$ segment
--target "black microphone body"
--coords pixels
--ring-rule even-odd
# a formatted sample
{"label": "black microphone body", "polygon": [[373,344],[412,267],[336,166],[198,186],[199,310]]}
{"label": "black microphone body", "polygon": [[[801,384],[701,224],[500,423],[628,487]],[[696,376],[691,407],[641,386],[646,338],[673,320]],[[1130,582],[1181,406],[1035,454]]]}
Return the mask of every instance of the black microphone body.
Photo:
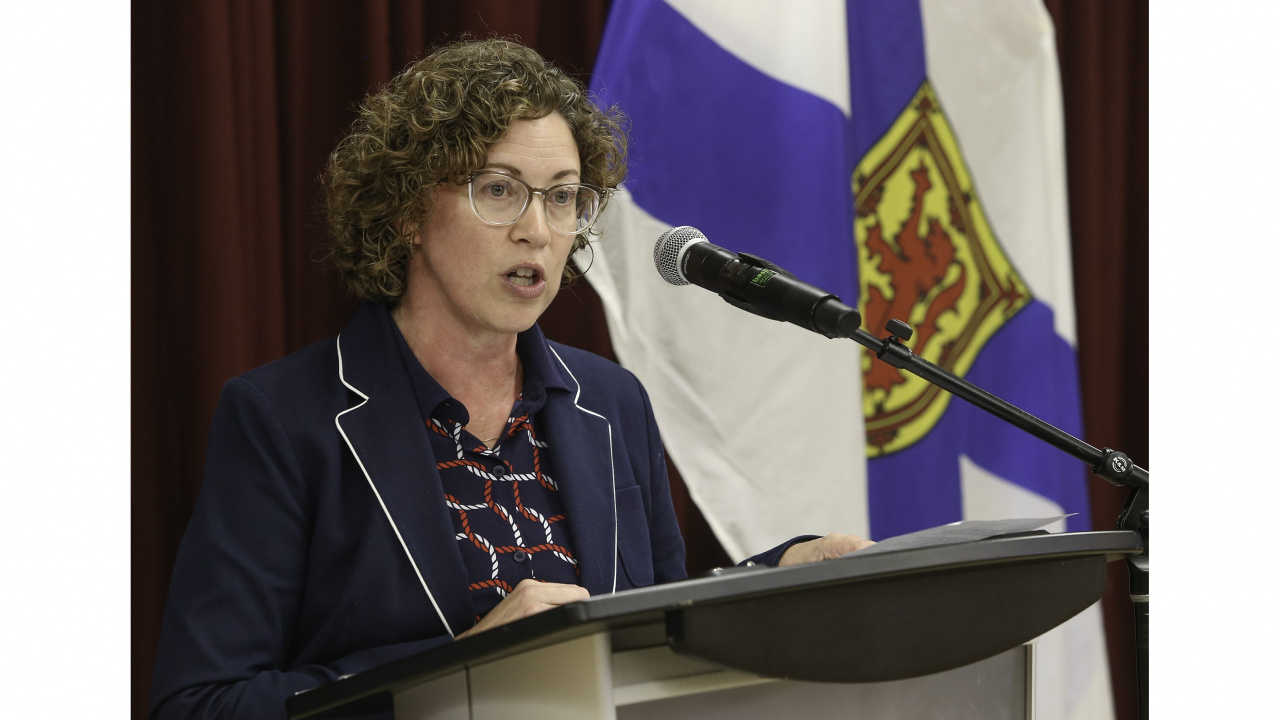
{"label": "black microphone body", "polygon": [[730,304],[766,318],[791,323],[831,338],[848,337],[860,326],[861,319],[857,310],[845,304],[836,296],[800,280],[778,266],[753,255],[733,252],[710,243],[701,232],[686,225],[666,231],[659,239],[654,249],[655,263],[664,278],[673,284],[694,284],[714,292]]}

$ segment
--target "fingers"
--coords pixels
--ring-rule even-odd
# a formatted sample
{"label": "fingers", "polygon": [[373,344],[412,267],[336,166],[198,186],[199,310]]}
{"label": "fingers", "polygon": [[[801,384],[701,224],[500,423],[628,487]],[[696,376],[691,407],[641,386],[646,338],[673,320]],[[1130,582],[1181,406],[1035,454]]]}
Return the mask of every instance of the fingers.
{"label": "fingers", "polygon": [[590,593],[581,586],[525,579],[520,582],[509,595],[505,598],[476,625],[455,637],[459,639],[496,627],[563,605],[587,599]]}
{"label": "fingers", "polygon": [[846,554],[876,544],[873,542],[859,537],[841,533],[831,533],[821,538],[794,545],[785,552],[778,563],[779,567],[839,558]]}
{"label": "fingers", "polygon": [[851,552],[857,551],[875,544],[874,542],[855,536],[839,533],[833,533],[820,539],[819,543],[824,543],[823,559],[832,559],[840,557]]}
{"label": "fingers", "polygon": [[589,597],[589,593],[583,586],[545,582],[529,579],[525,579],[518,584],[508,598],[504,599],[504,603],[518,597],[519,605],[540,606],[528,614],[577,601],[584,600]]}

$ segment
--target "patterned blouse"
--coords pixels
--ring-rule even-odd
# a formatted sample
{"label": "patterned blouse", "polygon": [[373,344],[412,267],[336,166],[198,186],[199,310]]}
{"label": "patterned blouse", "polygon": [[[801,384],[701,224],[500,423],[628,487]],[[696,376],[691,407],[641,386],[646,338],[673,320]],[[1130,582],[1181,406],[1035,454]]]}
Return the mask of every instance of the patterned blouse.
{"label": "patterned blouse", "polygon": [[397,330],[397,340],[410,373],[455,528],[459,550],[467,570],[477,621],[489,612],[525,578],[579,585],[577,562],[556,481],[548,474],[550,449],[537,431],[539,410],[544,406],[548,386],[569,388],[554,367],[545,347],[531,347],[522,333],[516,347],[524,368],[523,389],[513,406],[502,434],[491,449],[464,428],[470,416],[461,402],[451,397],[417,360]]}

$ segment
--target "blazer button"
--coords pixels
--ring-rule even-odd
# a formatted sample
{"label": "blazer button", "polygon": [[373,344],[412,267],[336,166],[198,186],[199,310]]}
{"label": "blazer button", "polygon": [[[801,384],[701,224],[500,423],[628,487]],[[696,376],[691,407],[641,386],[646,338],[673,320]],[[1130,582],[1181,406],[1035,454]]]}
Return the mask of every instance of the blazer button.
{"label": "blazer button", "polygon": [[494,476],[499,477],[505,475],[507,471],[504,465],[498,465],[493,467],[491,471]]}
{"label": "blazer button", "polygon": [[529,557],[528,553],[522,550],[518,550],[513,553],[512,557],[515,562],[522,563],[526,561]]}

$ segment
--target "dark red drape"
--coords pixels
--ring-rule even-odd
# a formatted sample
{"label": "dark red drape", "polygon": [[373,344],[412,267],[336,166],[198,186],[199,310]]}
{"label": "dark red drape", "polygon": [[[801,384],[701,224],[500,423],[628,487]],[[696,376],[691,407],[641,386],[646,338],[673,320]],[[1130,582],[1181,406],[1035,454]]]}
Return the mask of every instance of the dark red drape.
{"label": "dark red drape", "polygon": [[[1148,402],[1148,9],[1146,1],[1045,0],[1055,25],[1063,86],[1070,217],[1085,436],[1093,445],[1124,450],[1140,466],[1149,469]],[[1118,720],[1138,717],[1134,652],[1134,624],[1124,563],[1111,563],[1104,612]],[[1128,492],[1090,476],[1093,520],[1096,529],[1111,529]]]}
{"label": "dark red drape", "polygon": [[[423,0],[321,3],[298,0],[258,2],[136,0],[133,5],[132,50],[132,644],[134,717],[144,718],[160,619],[174,556],[201,482],[205,438],[220,386],[228,378],[337,332],[354,306],[323,259],[326,237],[317,213],[318,173],[361,97],[431,47],[468,34],[516,36],[568,71],[588,79],[603,30],[609,1],[498,0],[434,3]],[[1064,81],[1072,226],[1087,437],[1095,444],[1123,448],[1147,466],[1146,4],[1100,0],[1048,0],[1055,19]],[[585,282],[560,294],[541,323],[550,337],[612,357],[600,301]],[[1107,616],[1119,718],[1133,717],[1130,611],[1122,569],[1111,584]],[[689,547],[689,570],[694,573],[729,561],[676,476],[672,491]],[[1095,524],[1109,526],[1123,494],[1095,482]]]}

